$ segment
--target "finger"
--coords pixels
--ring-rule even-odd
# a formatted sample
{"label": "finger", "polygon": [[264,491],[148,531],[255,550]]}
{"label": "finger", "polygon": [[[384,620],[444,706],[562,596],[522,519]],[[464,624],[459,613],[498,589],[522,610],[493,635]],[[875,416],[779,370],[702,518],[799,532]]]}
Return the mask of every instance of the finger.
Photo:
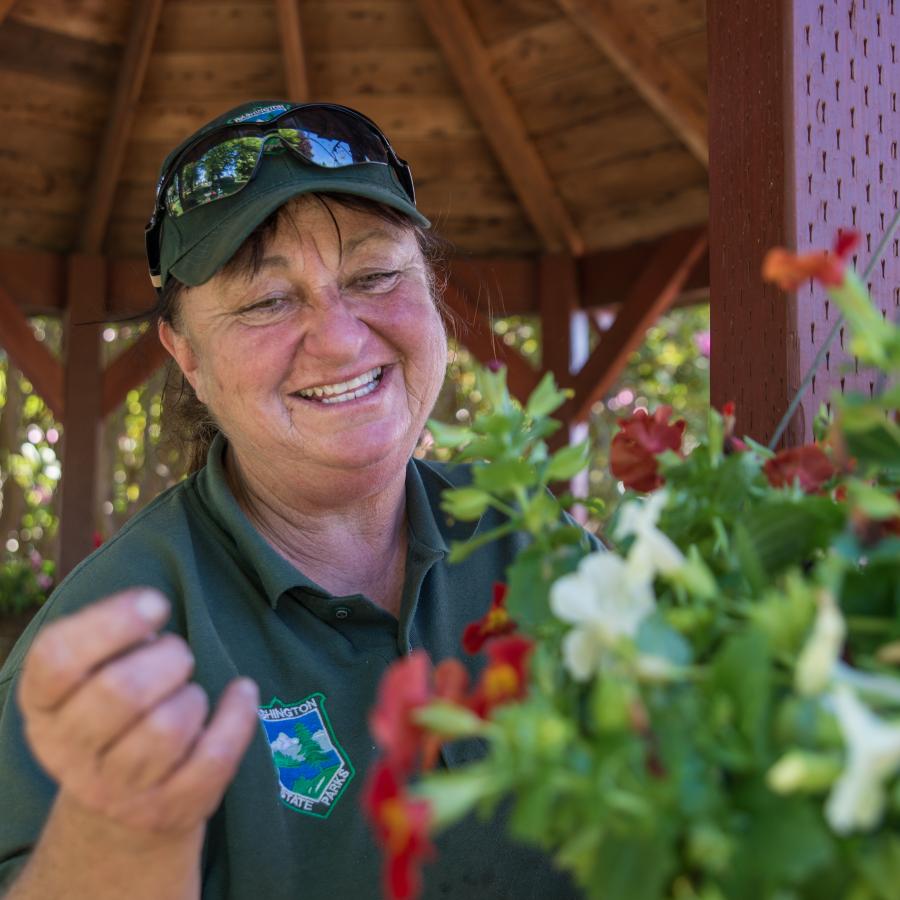
{"label": "finger", "polygon": [[97,666],[147,639],[163,625],[169,615],[169,602],[158,591],[148,588],[136,588],[109,597],[71,615],[50,623],[38,635],[25,660],[18,695],[23,709],[53,709],[65,700]]}
{"label": "finger", "polygon": [[237,679],[230,684],[223,694],[210,722],[187,759],[162,786],[162,807],[169,806],[170,810],[179,809],[172,815],[185,819],[179,823],[183,828],[190,825],[190,817],[200,815],[207,819],[216,809],[227,786],[231,781],[258,725],[258,688],[250,679]]}
{"label": "finger", "polygon": [[203,730],[209,707],[206,693],[199,685],[191,682],[155,706],[120,739],[107,750],[102,759],[101,768],[104,776],[135,791],[142,790],[158,783],[168,776],[187,755]]}
{"label": "finger", "polygon": [[95,752],[101,751],[122,735],[145,714],[188,681],[193,671],[194,658],[186,643],[177,635],[167,634],[109,662],[93,672],[54,714],[58,733],[65,736],[68,743]]}

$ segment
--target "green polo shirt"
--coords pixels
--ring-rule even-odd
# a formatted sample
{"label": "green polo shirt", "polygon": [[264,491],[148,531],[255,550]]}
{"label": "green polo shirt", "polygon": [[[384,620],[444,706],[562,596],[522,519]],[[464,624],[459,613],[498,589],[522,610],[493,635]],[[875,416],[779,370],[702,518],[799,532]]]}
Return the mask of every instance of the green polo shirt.
{"label": "green polo shirt", "polygon": [[[260,725],[236,777],[208,826],[203,862],[203,897],[209,900],[300,900],[378,898],[381,858],[359,808],[365,774],[377,755],[366,724],[379,681],[389,664],[414,648],[424,648],[434,661],[460,655],[476,676],[481,660],[460,653],[462,628],[485,613],[492,588],[522,544],[517,535],[482,548],[460,564],[447,565],[448,544],[499,524],[489,513],[480,523],[449,523],[439,510],[440,491],[467,477],[466,471],[414,460],[408,464],[406,484],[409,543],[400,619],[378,607],[364,595],[332,596],[279,555],[248,521],[227,486],[223,463],[225,440],[217,438],[205,468],[159,497],[71,573],[36,617],[0,673],[0,890],[13,879],[39,835],[56,789],[30,756],[23,738],[14,688],[22,660],[40,624],[123,588],[141,584],[157,587],[174,601],[170,629],[186,638],[196,658],[195,678],[214,701],[234,676],[250,676],[260,687]],[[469,819],[437,837],[437,860],[425,868],[425,898],[565,898],[579,895],[539,852],[507,840],[500,824]],[[445,747],[442,764],[452,768],[478,756],[482,748],[470,741]]]}

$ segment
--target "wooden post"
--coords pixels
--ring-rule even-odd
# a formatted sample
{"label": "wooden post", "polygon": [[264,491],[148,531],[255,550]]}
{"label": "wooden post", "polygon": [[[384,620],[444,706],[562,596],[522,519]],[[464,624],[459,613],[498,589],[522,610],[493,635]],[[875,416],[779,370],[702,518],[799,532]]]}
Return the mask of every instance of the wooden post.
{"label": "wooden post", "polygon": [[98,448],[102,414],[102,371],[100,353],[100,333],[105,312],[106,268],[103,258],[98,256],[74,255],[69,258],[67,274],[67,311],[65,333],[65,366],[64,397],[66,414],[63,439],[60,527],[59,575],[64,576],[93,549],[96,515]]}
{"label": "wooden post", "polygon": [[[711,392],[714,406],[733,399],[737,405],[738,431],[767,442],[835,321],[836,311],[819,288],[809,283],[791,297],[762,283],[759,272],[764,250],[778,244],[801,250],[829,247],[839,228],[857,228],[864,236],[858,266],[863,269],[898,207],[897,146],[900,139],[900,118],[896,114],[900,61],[896,55],[900,11],[892,4],[851,0],[708,0],[710,127],[710,206]],[[811,424],[820,403],[827,402],[831,389],[868,391],[871,378],[842,347],[842,335],[833,344],[784,438],[788,446],[811,440]],[[870,280],[874,298],[886,315],[896,315],[900,300],[900,256],[894,243]]]}

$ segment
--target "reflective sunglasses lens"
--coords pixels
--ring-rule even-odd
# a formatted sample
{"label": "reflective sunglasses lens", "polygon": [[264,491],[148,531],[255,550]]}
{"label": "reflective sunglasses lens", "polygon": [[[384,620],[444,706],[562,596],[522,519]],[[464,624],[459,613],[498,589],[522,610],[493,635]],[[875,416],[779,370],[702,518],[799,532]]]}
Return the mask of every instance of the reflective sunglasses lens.
{"label": "reflective sunglasses lens", "polygon": [[177,217],[207,203],[235,194],[248,183],[254,170],[265,140],[263,136],[255,135],[233,136],[227,139],[197,145],[181,163],[166,192],[165,201],[168,214]]}
{"label": "reflective sunglasses lens", "polygon": [[327,168],[335,168],[369,162],[388,163],[388,152],[378,136],[362,121],[352,116],[331,110],[303,110],[283,116],[278,122],[278,133],[296,151],[311,163]]}

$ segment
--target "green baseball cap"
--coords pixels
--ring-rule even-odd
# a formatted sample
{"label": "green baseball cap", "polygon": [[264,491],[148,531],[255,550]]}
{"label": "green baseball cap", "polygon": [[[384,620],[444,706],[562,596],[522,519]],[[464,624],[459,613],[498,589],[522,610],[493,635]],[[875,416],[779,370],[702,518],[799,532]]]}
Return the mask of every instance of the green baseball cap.
{"label": "green baseball cap", "polygon": [[414,205],[409,167],[394,154],[387,140],[370,120],[353,110],[331,104],[293,104],[283,101],[252,101],[225,112],[190,136],[168,155],[161,168],[160,186],[177,157],[206,134],[229,124],[262,124],[279,118],[287,113],[317,107],[328,112],[348,113],[350,122],[365,128],[367,123],[383,138],[394,164],[364,162],[331,168],[306,161],[291,152],[265,153],[257,166],[253,177],[233,195],[205,202],[178,216],[169,215],[161,196],[146,232],[151,278],[157,288],[161,288],[171,274],[187,285],[196,286],[206,282],[232,257],[255,228],[273,212],[292,198],[307,193],[345,193],[382,203],[407,215],[414,223],[427,228],[430,224]]}

